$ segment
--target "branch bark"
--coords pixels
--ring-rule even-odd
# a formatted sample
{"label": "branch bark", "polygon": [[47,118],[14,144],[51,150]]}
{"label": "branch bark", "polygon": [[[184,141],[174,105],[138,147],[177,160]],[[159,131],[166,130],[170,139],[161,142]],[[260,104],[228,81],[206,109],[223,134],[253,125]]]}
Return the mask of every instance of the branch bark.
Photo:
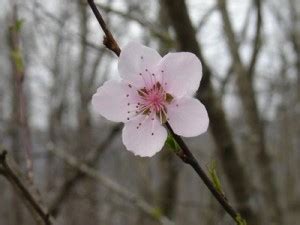
{"label": "branch bark", "polygon": [[12,185],[19,194],[24,200],[26,204],[29,208],[31,212],[35,212],[39,217],[37,219],[34,213],[33,216],[36,220],[37,224],[41,224],[39,218],[40,219],[41,219],[43,223],[42,224],[49,225],[53,224],[52,223],[50,216],[47,211],[41,205],[31,192],[25,185],[18,175],[10,165],[8,162],[7,157],[7,151],[4,150],[0,152],[0,174],[4,176]]}
{"label": "branch bark", "polygon": [[12,20],[8,30],[8,39],[10,50],[10,57],[12,69],[13,95],[13,101],[12,120],[13,128],[12,126],[13,140],[13,147],[14,151],[17,149],[24,150],[26,161],[27,171],[29,179],[33,182],[33,166],[31,148],[31,137],[28,119],[27,112],[27,100],[26,95],[24,91],[25,69],[22,50],[21,47],[21,36],[20,32],[22,24],[18,17],[18,9],[16,4],[13,4],[13,11]]}
{"label": "branch bark", "polygon": [[[217,191],[214,186],[204,172],[188,148],[180,137],[175,134],[167,122],[166,124],[167,128],[174,138],[178,143],[182,150],[181,154],[179,156],[183,161],[184,162],[190,164],[204,182],[205,184],[219,202],[223,207],[226,212],[230,215],[237,224],[240,224],[241,220],[239,219],[241,218],[240,214],[235,211],[232,207],[226,200],[222,194]],[[93,0],[88,0],[88,2],[96,17],[99,23],[105,34],[106,35],[104,41],[105,39],[104,45],[111,50],[112,50],[118,57],[121,51],[120,48],[116,49],[114,47],[115,40],[110,32],[107,27],[100,13],[95,5]]]}

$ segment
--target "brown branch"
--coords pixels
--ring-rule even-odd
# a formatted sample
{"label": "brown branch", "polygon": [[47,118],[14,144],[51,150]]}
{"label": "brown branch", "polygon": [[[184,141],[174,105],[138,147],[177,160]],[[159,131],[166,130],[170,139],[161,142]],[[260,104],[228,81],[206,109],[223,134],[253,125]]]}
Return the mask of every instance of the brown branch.
{"label": "brown branch", "polygon": [[261,30],[262,24],[261,5],[261,0],[254,0],[254,3],[256,7],[256,26],[255,37],[253,43],[253,49],[250,61],[248,68],[248,73],[251,79],[254,77],[254,72],[260,49],[261,49]]}
{"label": "brown branch", "polygon": [[161,41],[167,43],[173,43],[173,39],[172,39],[167,31],[163,29],[161,29],[154,23],[150,21],[145,20],[145,18],[136,15],[129,12],[125,12],[117,10],[109,6],[103,4],[97,3],[96,2],[96,6],[109,13],[110,12],[127,20],[132,21],[137,23],[144,28],[148,29],[150,33]]}
{"label": "brown branch", "polygon": [[[176,135],[173,131],[171,127],[167,122],[166,126],[169,131],[180,147],[182,151],[176,154],[182,159],[183,163],[184,162],[192,166],[192,167],[202,180],[227,213],[231,216],[236,223],[239,224],[241,223],[241,218],[240,216],[227,201],[221,193],[219,193],[201,167],[187,146],[181,138],[180,136]],[[95,6],[92,0],[88,0],[89,3],[95,15],[98,20],[100,25],[104,32],[109,34],[106,39],[107,42],[111,42],[112,43],[107,43],[106,47],[115,52],[115,53],[118,57],[121,51],[120,47],[116,53],[113,49],[109,48],[115,41],[111,33],[108,29],[100,13]]]}
{"label": "brown branch", "polygon": [[208,10],[207,11],[202,17],[198,25],[197,26],[196,31],[197,29],[197,33],[199,33],[207,22],[208,22],[209,19],[217,9],[217,6],[215,5],[213,6]]}
{"label": "brown branch", "polygon": [[119,56],[121,51],[118,45],[110,31],[107,27],[105,22],[102,16],[99,12],[93,0],[88,0],[88,3],[90,6],[104,33],[105,33],[105,37],[104,38],[103,43],[106,47],[112,51],[118,56]]}
{"label": "brown branch", "polygon": [[36,199],[29,190],[24,184],[18,176],[16,172],[10,166],[7,161],[7,151],[3,150],[0,154],[0,174],[4,176],[13,186],[20,195],[24,198],[26,202],[42,220],[44,225],[50,225],[52,224],[50,216],[47,212],[47,211],[43,209]]}
{"label": "brown branch", "polygon": [[202,168],[193,155],[181,137],[174,133],[174,132],[168,122],[167,121],[166,126],[174,139],[175,139],[177,143],[180,147],[182,151],[178,152],[177,156],[181,158],[183,162],[190,165],[196,172],[202,180],[213,195],[222,206],[227,213],[236,221],[239,216],[239,215],[235,210],[228,202],[224,195],[217,190]]}
{"label": "brown branch", "polygon": [[31,182],[33,182],[33,167],[31,141],[31,136],[27,112],[27,100],[26,95],[24,90],[25,70],[23,55],[21,45],[21,35],[20,31],[22,26],[22,22],[18,19],[18,8],[16,4],[13,4],[12,20],[8,30],[8,39],[10,51],[10,57],[12,70],[13,92],[13,118],[14,129],[16,130],[16,134],[14,138],[15,145],[14,150],[19,149],[24,150],[25,154],[26,164],[28,176]]}

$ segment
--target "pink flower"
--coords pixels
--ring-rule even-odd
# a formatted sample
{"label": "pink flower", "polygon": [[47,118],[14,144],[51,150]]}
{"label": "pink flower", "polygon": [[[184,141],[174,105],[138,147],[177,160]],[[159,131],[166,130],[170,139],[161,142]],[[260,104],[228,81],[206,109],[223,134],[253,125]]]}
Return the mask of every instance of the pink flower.
{"label": "pink flower", "polygon": [[167,135],[167,130],[163,125],[167,120],[170,125],[176,134],[186,137],[191,137],[199,135],[203,133],[207,130],[209,122],[208,115],[204,105],[198,100],[193,97],[199,86],[202,75],[202,68],[201,63],[195,55],[187,52],[171,53],[167,54],[163,58],[154,50],[145,46],[132,42],[125,46],[121,52],[118,65],[118,69],[122,79],[121,81],[111,80],[105,82],[103,86],[99,87],[92,99],[92,104],[95,110],[107,119],[112,121],[125,123],[122,133],[122,140],[127,149],[136,155],[145,156],[152,156],[163,148]]}

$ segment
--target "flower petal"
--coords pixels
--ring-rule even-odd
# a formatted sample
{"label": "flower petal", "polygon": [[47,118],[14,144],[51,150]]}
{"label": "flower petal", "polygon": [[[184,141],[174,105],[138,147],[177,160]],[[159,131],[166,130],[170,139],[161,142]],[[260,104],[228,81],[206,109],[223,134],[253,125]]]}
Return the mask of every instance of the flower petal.
{"label": "flower petal", "polygon": [[171,105],[167,108],[168,112],[169,123],[175,133],[182,136],[187,137],[191,137],[199,135],[206,132],[209,124],[209,120],[207,112],[205,107],[198,99],[187,97],[185,97],[178,100],[174,100]]}
{"label": "flower petal", "polygon": [[104,83],[103,86],[99,87],[97,91],[92,98],[92,104],[95,111],[105,117],[106,119],[117,122],[125,122],[130,115],[128,112],[133,106],[129,104],[135,102],[136,102],[136,91],[131,87],[127,84],[125,82],[113,80],[109,80]]}
{"label": "flower petal", "polygon": [[121,77],[137,87],[145,87],[145,79],[146,83],[150,83],[149,80],[151,76],[149,75],[154,72],[155,68],[158,64],[162,58],[157,51],[148,47],[142,45],[134,42],[131,42],[125,46],[122,50],[119,58],[118,69]]}
{"label": "flower petal", "polygon": [[[127,149],[137,155],[144,157],[148,157],[152,156],[162,149],[166,140],[167,136],[167,131],[160,123],[156,118],[152,121],[150,117],[144,120],[144,116],[139,116],[139,117],[126,123],[123,129],[122,138],[123,142]],[[142,124],[137,130],[140,122]]]}
{"label": "flower petal", "polygon": [[177,53],[170,53],[163,57],[159,65],[159,69],[162,75],[162,79],[164,87],[167,92],[176,96],[177,97],[181,97],[185,95],[192,96],[196,92],[199,87],[202,76],[202,66],[200,61],[197,56],[192,53],[186,52],[181,52]]}

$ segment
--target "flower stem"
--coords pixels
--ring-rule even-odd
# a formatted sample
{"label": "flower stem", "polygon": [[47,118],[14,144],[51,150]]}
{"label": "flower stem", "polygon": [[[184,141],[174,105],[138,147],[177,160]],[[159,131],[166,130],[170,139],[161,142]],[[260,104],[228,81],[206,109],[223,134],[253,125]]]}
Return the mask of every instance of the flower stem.
{"label": "flower stem", "polygon": [[[216,189],[213,184],[199,164],[181,137],[175,134],[171,127],[167,121],[166,126],[170,133],[182,150],[176,153],[182,160],[185,163],[190,165],[195,171],[203,181],[208,188],[224,209],[234,220],[238,225],[246,225],[246,223],[238,212],[234,210],[232,206],[228,202],[223,194]],[[101,27],[105,34],[104,41],[104,45],[118,56],[120,55],[121,50],[118,45],[112,34],[108,28],[106,24],[96,6],[93,0],[87,0],[91,8]]]}
{"label": "flower stem", "polygon": [[224,195],[217,190],[200,165],[187,146],[181,137],[174,133],[174,132],[168,122],[165,124],[168,130],[181,149],[181,151],[176,152],[177,156],[180,157],[183,162],[190,165],[192,167],[202,180],[213,195],[222,206],[227,213],[233,218],[238,225],[240,225],[241,224],[239,219],[237,218],[241,218],[240,214],[236,212],[230,204],[229,204]]}

